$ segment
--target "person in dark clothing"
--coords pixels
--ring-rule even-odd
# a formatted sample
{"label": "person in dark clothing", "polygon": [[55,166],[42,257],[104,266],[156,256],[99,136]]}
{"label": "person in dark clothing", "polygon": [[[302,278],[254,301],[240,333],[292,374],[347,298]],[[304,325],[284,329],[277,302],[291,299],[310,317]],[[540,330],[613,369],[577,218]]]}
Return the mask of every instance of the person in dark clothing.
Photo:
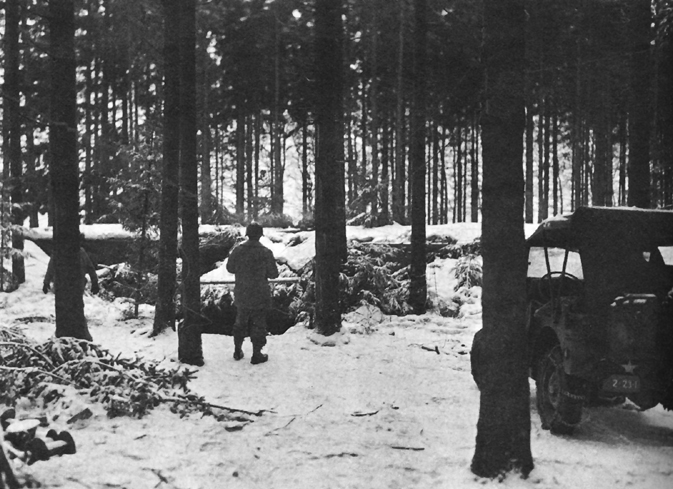
{"label": "person in dark clothing", "polygon": [[246,336],[250,337],[253,347],[252,364],[265,363],[268,359],[268,355],[262,353],[262,349],[266,343],[267,330],[266,315],[271,305],[271,296],[267,279],[278,277],[278,271],[275,259],[271,250],[262,245],[259,241],[264,232],[262,226],[253,222],[246,229],[247,240],[233,249],[228,259],[227,270],[235,275],[234,302],[237,308],[237,315],[234,327],[234,359],[239,360],[244,357],[242,345]]}
{"label": "person in dark clothing", "polygon": [[[95,267],[84,248],[80,248],[80,263],[82,275],[81,289],[83,294],[85,290],[87,280],[86,276],[89,275],[91,282],[91,292],[96,295],[99,291],[98,280]],[[50,289],[51,284],[54,279],[54,268],[53,259],[50,258],[43,284],[43,291],[46,295]]]}

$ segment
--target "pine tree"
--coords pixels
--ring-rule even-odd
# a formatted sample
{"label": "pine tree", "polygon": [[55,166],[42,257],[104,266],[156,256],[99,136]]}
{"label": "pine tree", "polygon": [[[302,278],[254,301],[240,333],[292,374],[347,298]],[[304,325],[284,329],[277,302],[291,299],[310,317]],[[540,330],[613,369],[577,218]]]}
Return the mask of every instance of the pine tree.
{"label": "pine tree", "polygon": [[50,49],[52,82],[51,91],[51,119],[49,128],[50,144],[50,173],[55,213],[52,259],[54,266],[56,337],[72,337],[88,340],[92,339],[85,320],[82,288],[82,274],[80,258],[78,158],[77,147],[76,62],[74,46],[75,32],[74,0],[49,0]]}
{"label": "pine tree", "polygon": [[530,447],[530,420],[525,318],[526,259],[523,226],[524,197],[523,190],[524,74],[524,0],[486,0],[484,6],[485,35],[483,57],[486,69],[485,110],[481,120],[483,148],[483,215],[482,238],[483,268],[483,327],[477,348],[483,379],[480,386],[481,394],[476,446],[471,468],[479,476],[494,477],[515,469],[525,476],[533,469],[533,462]]}
{"label": "pine tree", "polygon": [[343,28],[341,18],[343,8],[340,0],[316,0],[315,11],[315,64],[316,102],[315,111],[317,136],[316,155],[315,231],[316,236],[315,276],[316,290],[315,319],[317,332],[327,336],[338,332],[341,326],[341,312],[339,302],[339,274],[341,263],[346,259],[344,188],[343,112],[342,103],[343,70],[341,60]]}

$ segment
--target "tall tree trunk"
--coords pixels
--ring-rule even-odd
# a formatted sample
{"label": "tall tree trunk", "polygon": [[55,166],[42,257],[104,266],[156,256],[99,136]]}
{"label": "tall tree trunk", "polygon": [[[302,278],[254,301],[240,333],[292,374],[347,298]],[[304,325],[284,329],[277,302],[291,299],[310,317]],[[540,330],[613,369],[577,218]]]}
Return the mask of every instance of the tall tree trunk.
{"label": "tall tree trunk", "polygon": [[404,132],[404,54],[405,0],[398,0],[399,12],[399,27],[397,61],[396,71],[397,79],[396,102],[396,119],[395,178],[392,195],[392,206],[393,220],[400,224],[406,224],[405,206],[406,196],[405,190],[406,176]]}
{"label": "tall tree trunk", "polygon": [[205,224],[210,222],[214,213],[212,198],[211,139],[211,123],[209,107],[209,98],[210,86],[208,64],[207,56],[203,61],[202,80],[202,103],[201,126],[201,198],[200,206],[201,222]]}
{"label": "tall tree trunk", "polygon": [[551,165],[549,161],[550,133],[549,127],[551,118],[550,111],[551,113],[549,100],[549,96],[545,98],[544,105],[545,105],[544,124],[544,158],[542,184],[542,218],[546,220],[549,215],[549,169]]}
{"label": "tall tree trunk", "polygon": [[544,200],[544,180],[545,168],[544,164],[545,160],[544,145],[544,99],[541,93],[538,98],[538,114],[537,125],[538,129],[537,136],[538,158],[538,223],[545,219]]}
{"label": "tall tree trunk", "polygon": [[249,222],[253,220],[254,208],[254,167],[253,169],[254,161],[253,155],[254,147],[253,129],[254,121],[253,116],[250,114],[246,116],[245,146],[246,150],[245,163],[246,185],[247,214],[247,218]]}
{"label": "tall tree trunk", "polygon": [[443,125],[442,130],[442,146],[440,158],[441,162],[441,216],[442,214],[441,224],[448,224],[448,181],[447,176],[446,153],[447,140],[446,129]]}
{"label": "tall tree trunk", "polygon": [[359,188],[361,189],[361,195],[356,196],[358,204],[356,212],[359,213],[366,212],[368,203],[364,197],[365,193],[368,191],[367,172],[367,143],[369,130],[367,126],[367,113],[368,109],[367,98],[366,81],[364,78],[361,94],[361,98],[362,116],[360,120],[361,144],[361,158],[360,167],[358,173]]}
{"label": "tall tree trunk", "polygon": [[415,314],[424,314],[426,310],[427,294],[426,267],[426,239],[425,182],[426,174],[425,151],[425,141],[426,103],[425,92],[427,28],[427,5],[426,0],[414,0],[415,12],[413,82],[412,101],[412,123],[410,147],[410,161],[412,192],[411,221],[411,243],[409,277],[409,303]]}
{"label": "tall tree trunk", "polygon": [[255,117],[255,130],[254,153],[254,182],[253,215],[253,219],[257,221],[259,209],[259,174],[260,152],[261,144],[262,122],[263,122],[261,113],[257,113]]}
{"label": "tall tree trunk", "polygon": [[[242,218],[244,213],[245,205],[245,120],[242,109],[238,107],[238,111],[236,121],[236,181],[235,185],[236,191],[236,214]],[[276,160],[275,165],[280,164]]]}
{"label": "tall tree trunk", "polygon": [[479,155],[478,146],[478,124],[476,120],[472,126],[471,157],[471,222],[478,222],[479,212],[479,166],[478,153]]}
{"label": "tall tree trunk", "polygon": [[174,300],[176,289],[176,270],[179,196],[180,134],[180,77],[179,38],[174,34],[180,30],[180,0],[164,0],[164,91],[165,97],[163,121],[163,162],[161,192],[161,202],[158,277],[158,288],[152,336],[156,336],[168,328],[175,329],[175,309]]}
{"label": "tall tree trunk", "polygon": [[531,22],[527,21],[525,52],[526,66],[525,75],[525,113],[526,117],[525,124],[525,223],[534,223],[534,127],[534,121],[533,112],[534,102],[533,77],[530,67],[532,63],[532,50],[533,26]]}
{"label": "tall tree trunk", "polygon": [[456,156],[456,200],[455,204],[456,208],[456,222],[463,222],[463,193],[464,189],[463,182],[463,156],[462,145],[463,143],[461,122],[459,119],[456,130],[456,143],[457,147]]}
{"label": "tall tree trunk", "polygon": [[85,75],[85,130],[83,139],[83,143],[85,150],[85,170],[83,178],[84,194],[85,192],[84,206],[85,224],[93,224],[92,180],[92,136],[91,132],[92,118],[92,113],[91,98],[93,89],[92,72],[91,66],[92,60],[87,60]]}
{"label": "tall tree trunk", "polygon": [[271,212],[280,215],[283,213],[284,201],[284,165],[282,161],[283,153],[283,117],[280,98],[281,72],[281,39],[280,34],[281,26],[278,12],[276,12],[276,19],[274,25],[274,110],[274,129],[273,133],[274,139],[274,169],[273,174],[274,190],[272,195]]}
{"label": "tall tree trunk", "polygon": [[438,123],[435,121],[433,125],[432,132],[432,194],[431,221],[433,225],[439,223],[439,198],[440,194],[439,175],[440,156],[439,154],[440,150],[439,133]]}
{"label": "tall tree trunk", "polygon": [[482,233],[483,269],[483,326],[480,356],[483,382],[481,388],[479,417],[475,452],[471,467],[476,475],[492,478],[512,470],[520,471],[525,477],[534,468],[530,446],[530,395],[529,391],[525,318],[526,265],[527,261],[523,227],[523,135],[525,120],[523,87],[525,14],[523,0],[486,0],[484,5],[485,37],[482,57],[486,68],[486,110],[482,117],[483,174]]}
{"label": "tall tree trunk", "polygon": [[631,0],[630,5],[631,65],[631,77],[629,115],[629,152],[628,175],[629,179],[628,202],[630,206],[645,208],[650,207],[650,151],[649,144],[651,128],[652,71],[650,50],[651,0]]}
{"label": "tall tree trunk", "polygon": [[553,215],[555,216],[559,214],[559,196],[560,180],[559,182],[560,174],[558,149],[559,127],[559,118],[556,105],[554,105],[554,113],[552,129],[552,168],[552,176],[553,182],[552,186],[553,202]]}
{"label": "tall tree trunk", "polygon": [[51,186],[53,191],[55,215],[52,258],[54,269],[56,337],[72,337],[92,341],[85,318],[82,288],[82,274],[80,258],[78,164],[77,141],[76,60],[74,47],[75,33],[75,16],[73,0],[49,0],[49,19],[51,66],[51,117],[49,129],[51,158],[50,163]]}
{"label": "tall tree trunk", "polygon": [[179,46],[180,58],[180,211],[182,226],[182,305],[183,319],[178,329],[179,348],[178,355],[181,362],[196,365],[203,365],[200,316],[199,234],[198,206],[197,116],[196,111],[196,65],[195,61],[196,39],[195,31],[196,23],[196,0],[180,0],[180,15]]}
{"label": "tall tree trunk", "polygon": [[371,137],[371,160],[372,164],[371,205],[371,215],[373,223],[377,224],[379,211],[378,205],[379,197],[379,129],[378,98],[379,94],[378,73],[378,7],[375,3],[373,13],[371,36],[371,54],[370,58],[371,68],[371,82],[370,86],[371,112],[371,125],[370,129]]}
{"label": "tall tree trunk", "polygon": [[[656,143],[657,165],[661,170],[661,195],[659,203],[662,207],[673,208],[673,30],[670,26],[671,18],[670,2],[663,0],[657,2],[658,12],[657,18],[661,19],[658,29],[660,33],[657,44],[657,51],[658,57],[656,99],[655,106],[657,110],[656,117]],[[665,13],[668,8],[668,19]]]}
{"label": "tall tree trunk", "polygon": [[[21,15],[20,4],[19,0],[7,0],[6,5],[5,28],[5,81],[3,89],[4,101],[4,107],[3,122],[7,127],[6,133],[9,138],[7,146],[8,151],[5,156],[5,165],[9,164],[11,176],[11,184],[10,193],[12,204],[12,222],[16,225],[23,225],[24,213],[22,208],[23,200],[23,184],[22,180],[23,168],[21,149],[20,78],[19,65],[20,58],[19,37],[19,30]],[[18,254],[12,257],[12,272],[19,283],[25,283],[25,269],[23,255]],[[18,232],[12,231],[12,248],[23,251],[24,244],[22,235]]]}
{"label": "tall tree trunk", "polygon": [[310,178],[308,164],[308,119],[304,118],[302,121],[302,146],[301,144],[302,152],[301,156],[302,158],[302,219],[309,219],[310,185]]}
{"label": "tall tree trunk", "polygon": [[627,157],[627,117],[624,112],[620,112],[619,117],[619,126],[618,130],[619,146],[619,187],[618,204],[621,206],[625,206],[627,201],[626,192]]}
{"label": "tall tree trunk", "polygon": [[343,79],[342,53],[343,31],[341,16],[343,9],[341,0],[315,0],[315,76],[316,100],[315,113],[317,138],[315,171],[316,175],[315,218],[316,240],[315,275],[316,292],[315,319],[317,332],[326,336],[339,332],[341,325],[341,312],[339,302],[339,273],[341,265],[346,258],[345,222],[343,170]]}
{"label": "tall tree trunk", "polygon": [[[39,160],[39,156],[35,146],[35,133],[36,121],[31,117],[26,118],[26,126],[25,130],[26,138],[26,179],[25,177],[26,199],[30,204],[28,209],[29,217],[29,225],[31,228],[38,227],[39,211],[39,204],[44,195],[44,189],[38,183],[38,177],[36,171],[36,165]],[[21,43],[26,47],[31,41],[31,35],[28,25],[28,15],[21,15]],[[36,94],[24,93],[26,112],[30,113],[34,105],[37,98]],[[31,57],[31,51],[24,49],[24,63],[28,64]]]}
{"label": "tall tree trunk", "polygon": [[379,225],[388,225],[390,221],[389,199],[390,171],[391,154],[390,156],[390,144],[392,137],[392,131],[390,126],[388,117],[386,117],[386,126],[383,130],[382,145],[381,174],[381,212],[379,218]]}

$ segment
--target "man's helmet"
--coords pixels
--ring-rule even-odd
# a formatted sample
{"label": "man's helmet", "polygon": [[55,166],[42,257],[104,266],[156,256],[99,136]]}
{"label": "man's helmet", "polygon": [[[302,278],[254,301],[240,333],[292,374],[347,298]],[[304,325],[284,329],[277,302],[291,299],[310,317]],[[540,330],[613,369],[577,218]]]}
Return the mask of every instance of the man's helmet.
{"label": "man's helmet", "polygon": [[259,224],[255,222],[253,222],[247,226],[246,231],[246,236],[253,239],[259,239],[263,234],[263,227]]}

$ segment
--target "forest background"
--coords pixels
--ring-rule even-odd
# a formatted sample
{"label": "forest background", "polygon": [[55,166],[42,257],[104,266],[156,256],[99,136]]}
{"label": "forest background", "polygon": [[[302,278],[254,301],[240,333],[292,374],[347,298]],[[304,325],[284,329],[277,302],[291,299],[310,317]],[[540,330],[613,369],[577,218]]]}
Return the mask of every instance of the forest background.
{"label": "forest background", "polygon": [[[158,297],[154,328],[161,329],[174,322],[178,203],[181,226],[183,326],[178,329],[180,361],[203,365],[199,325],[198,224],[244,223],[256,219],[266,226],[316,226],[315,288],[316,323],[321,334],[339,331],[339,266],[346,260],[345,223],[375,226],[392,223],[412,224],[409,301],[417,315],[425,310],[425,225],[465,221],[484,222],[484,327],[495,345],[510,337],[514,351],[523,351],[521,306],[524,268],[522,218],[531,223],[587,204],[669,208],[673,205],[673,7],[670,0],[456,1],[408,0],[144,1],[6,0],[3,13],[2,249],[12,260],[12,272],[21,283],[21,224],[39,225],[38,214],[46,212],[54,229],[56,276],[56,335],[89,339],[77,279],[78,224],[120,222],[143,237],[160,229]],[[493,367],[492,388],[483,390],[474,472],[491,476],[514,466],[527,475],[533,464],[524,434],[529,432],[528,395],[522,356],[511,359],[514,370]],[[503,387],[512,387],[512,404],[501,410]],[[495,284],[487,267],[512,281]],[[518,372],[507,379],[497,378],[504,371]],[[511,416],[503,424],[498,412]]]}
{"label": "forest background", "polygon": [[[583,205],[632,205],[662,207],[672,206],[673,75],[669,0],[647,2],[566,0],[526,2],[526,35],[525,218],[528,223]],[[286,224],[312,218],[315,144],[312,31],[314,24],[312,2],[296,0],[205,2],[197,2],[195,91],[198,117],[199,211],[202,223],[229,223],[257,219],[266,224]],[[164,55],[161,1],[100,0],[76,3],[76,35],[79,157],[83,223],[118,222],[143,213],[143,192],[148,192],[150,216],[157,216],[162,145]],[[413,76],[413,5],[407,1],[346,1],[343,50],[346,193],[348,219],[367,225],[409,222],[410,185],[409,170],[410,106]],[[425,133],[427,223],[478,221],[480,206],[480,117],[483,74],[480,53],[483,15],[481,1],[429,1],[428,18]],[[48,38],[46,1],[5,1],[3,49],[3,203],[9,200],[36,226],[38,212],[49,212],[52,203],[48,184]]]}

